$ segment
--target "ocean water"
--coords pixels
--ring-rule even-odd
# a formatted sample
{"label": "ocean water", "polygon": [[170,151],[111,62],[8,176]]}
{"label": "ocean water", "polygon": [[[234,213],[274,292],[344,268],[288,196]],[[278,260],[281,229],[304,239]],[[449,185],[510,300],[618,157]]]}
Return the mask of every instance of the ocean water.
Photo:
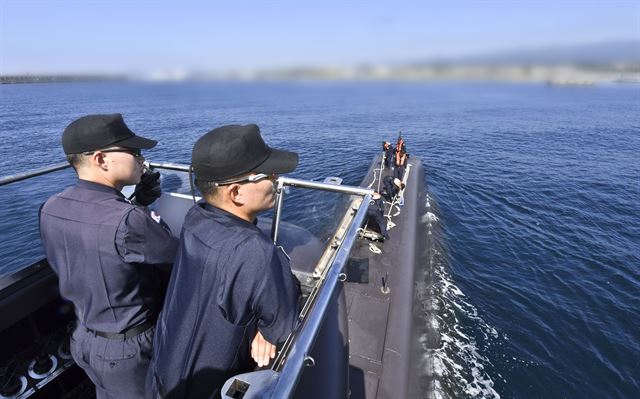
{"label": "ocean water", "polygon": [[[220,83],[202,84],[87,83],[0,86],[0,175],[7,175],[64,161],[59,143],[61,132],[70,121],[84,114],[122,112],[133,131],[158,139],[161,143],[146,156],[153,161],[188,162],[194,140],[214,127],[231,123],[258,123],[269,144],[300,152],[300,167],[290,176],[311,179],[340,175],[346,184],[358,184],[384,139],[393,141],[401,130],[410,154],[425,163],[435,246],[430,258],[436,281],[430,292],[417,280],[417,305],[430,304],[437,311],[423,321],[440,334],[440,347],[424,349],[424,359],[433,359],[436,390],[432,396],[446,398],[640,398],[640,112],[640,86],[554,87],[532,84],[465,83]],[[37,260],[42,255],[38,241],[36,218],[38,204],[73,181],[72,172],[66,171],[0,188],[0,276]],[[285,218],[306,227],[323,223],[325,203],[302,195],[288,199]],[[180,179],[166,179],[180,186]]]}

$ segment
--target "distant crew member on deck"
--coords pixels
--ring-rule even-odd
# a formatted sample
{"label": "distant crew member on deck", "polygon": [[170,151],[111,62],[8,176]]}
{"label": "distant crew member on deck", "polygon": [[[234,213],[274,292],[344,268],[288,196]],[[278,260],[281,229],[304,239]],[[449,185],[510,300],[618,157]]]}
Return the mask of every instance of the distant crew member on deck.
{"label": "distant crew member on deck", "polygon": [[383,142],[383,147],[384,165],[386,169],[391,169],[391,168],[394,163],[394,155],[395,153],[393,147],[392,147],[390,142],[386,141]]}
{"label": "distant crew member on deck", "polygon": [[197,186],[204,199],[189,210],[185,219],[177,257],[155,339],[154,354],[148,377],[147,398],[210,398],[219,396],[223,384],[232,375],[253,370],[254,366],[266,366],[276,353],[276,345],[282,343],[292,331],[298,319],[299,286],[291,271],[287,258],[256,225],[256,214],[275,206],[275,180],[278,174],[292,172],[299,162],[297,153],[270,148],[263,142],[258,126],[252,124],[219,127],[202,136],[193,147],[192,164]]}
{"label": "distant crew member on deck", "polygon": [[403,138],[400,134],[399,136],[396,144],[395,151],[398,152],[404,152],[406,153],[407,151],[404,139]]}
{"label": "distant crew member on deck", "polygon": [[395,156],[394,159],[395,161],[394,178],[403,179],[406,168],[408,157],[408,153],[401,151],[399,152],[395,152]]}
{"label": "distant crew member on deck", "polygon": [[382,194],[388,202],[393,202],[394,199],[398,194],[405,186],[403,182],[399,179],[392,176],[386,176],[383,180],[384,190],[383,188]]}
{"label": "distant crew member on deck", "polygon": [[386,220],[384,214],[384,200],[380,193],[374,192],[373,196],[370,202],[369,208],[367,210],[367,216],[370,222],[372,222],[376,224],[384,241],[388,238],[387,229],[387,225]]}
{"label": "distant crew member on deck", "polygon": [[[158,267],[168,269],[174,260],[178,242],[146,207],[161,195],[159,173],[144,172],[141,150],[155,147],[156,141],[137,136],[127,127],[120,114],[108,115],[89,115],[72,122],[65,130],[62,137],[62,146],[69,162],[78,174],[79,179],[75,186],[49,198],[40,211],[40,231],[48,262],[58,276],[61,296],[73,303],[78,323],[71,337],[71,352],[74,359],[95,385],[97,399],[141,398],[144,394],[145,378],[152,352],[152,342],[157,315],[161,307],[164,293]],[[137,184],[135,203],[129,202],[120,191],[124,186]]]}

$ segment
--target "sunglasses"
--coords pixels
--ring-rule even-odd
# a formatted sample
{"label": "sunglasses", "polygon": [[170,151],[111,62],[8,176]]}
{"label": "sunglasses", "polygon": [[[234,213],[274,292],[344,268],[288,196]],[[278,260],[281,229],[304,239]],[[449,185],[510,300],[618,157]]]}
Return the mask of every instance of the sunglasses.
{"label": "sunglasses", "polygon": [[83,155],[91,155],[98,151],[102,152],[103,153],[116,152],[127,153],[137,158],[142,156],[141,150],[139,149],[123,148],[113,148],[109,149],[99,150],[88,152],[83,153]]}
{"label": "sunglasses", "polygon": [[256,182],[265,179],[270,179],[273,183],[277,178],[277,174],[265,174],[261,173],[255,175],[240,179],[234,180],[229,180],[221,182],[217,182],[216,185],[219,186],[227,185],[236,183],[235,184],[251,182]]}

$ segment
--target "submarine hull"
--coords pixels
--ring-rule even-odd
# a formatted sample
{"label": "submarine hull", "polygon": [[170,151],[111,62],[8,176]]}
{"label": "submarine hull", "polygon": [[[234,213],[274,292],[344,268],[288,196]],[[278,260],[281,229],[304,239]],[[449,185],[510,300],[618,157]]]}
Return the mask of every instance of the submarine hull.
{"label": "submarine hull", "polygon": [[[388,224],[388,238],[382,242],[364,239],[358,240],[351,253],[351,259],[347,266],[347,278],[345,289],[348,316],[351,398],[398,398],[424,396],[420,391],[419,375],[420,355],[416,312],[420,311],[415,298],[415,280],[427,263],[430,242],[427,237],[426,214],[426,192],[424,167],[418,159],[411,159],[404,178],[405,188],[396,200],[385,204],[385,220]],[[392,174],[392,170],[381,170],[381,157],[376,157],[360,186],[378,189],[379,180]],[[372,226],[366,225],[366,230],[372,230]]]}

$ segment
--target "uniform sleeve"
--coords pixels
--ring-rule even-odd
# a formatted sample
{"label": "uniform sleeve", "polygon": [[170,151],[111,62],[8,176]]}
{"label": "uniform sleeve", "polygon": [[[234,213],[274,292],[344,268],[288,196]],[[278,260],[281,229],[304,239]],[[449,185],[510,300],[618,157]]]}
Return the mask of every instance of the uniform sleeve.
{"label": "uniform sleeve", "polygon": [[237,325],[244,325],[253,320],[257,320],[257,326],[267,340],[272,343],[282,343],[293,329],[298,317],[298,305],[299,287],[289,267],[288,262],[284,262],[276,247],[259,239],[252,239],[237,248],[229,260],[233,262],[232,268],[225,265],[221,283],[221,287],[217,300],[219,308],[225,318],[230,322]]}
{"label": "uniform sleeve", "polygon": [[178,243],[176,238],[172,236],[171,232],[160,223],[153,219],[146,208],[140,207],[135,207],[123,218],[118,227],[116,234],[115,241],[116,249],[125,262],[132,263],[161,264],[171,264],[174,262]]}

